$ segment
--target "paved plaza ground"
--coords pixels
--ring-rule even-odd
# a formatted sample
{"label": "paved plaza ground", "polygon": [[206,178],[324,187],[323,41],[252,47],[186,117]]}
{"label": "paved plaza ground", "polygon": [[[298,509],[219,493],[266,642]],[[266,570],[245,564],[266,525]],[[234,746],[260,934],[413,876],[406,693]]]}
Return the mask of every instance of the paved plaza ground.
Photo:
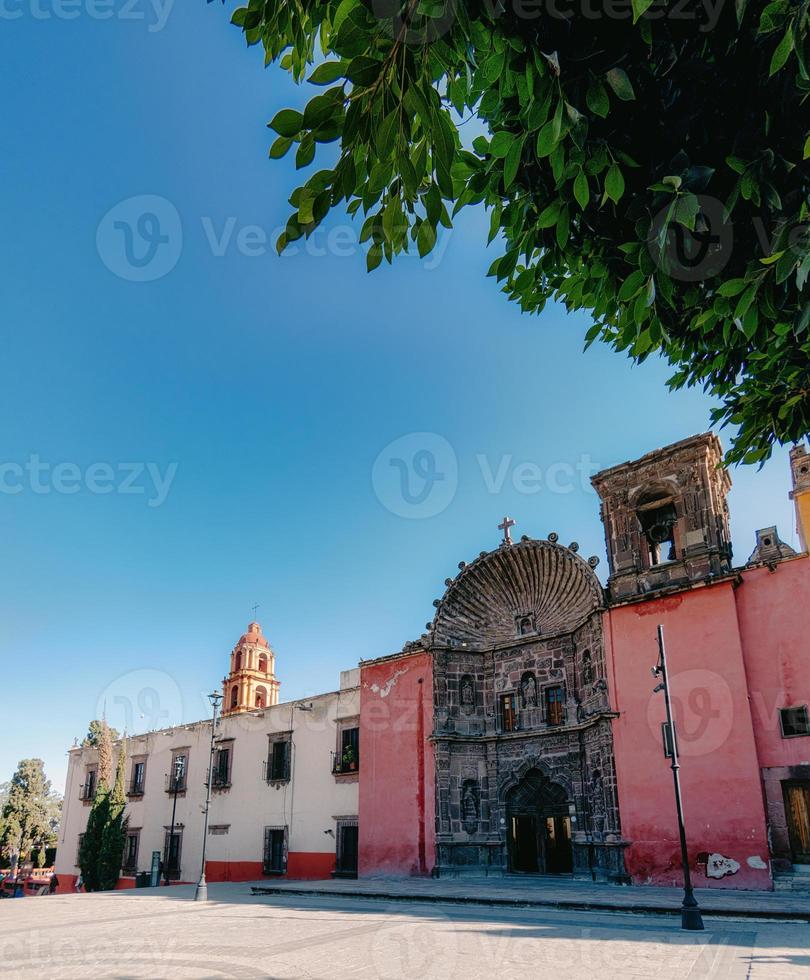
{"label": "paved plaza ground", "polygon": [[705,933],[683,933],[676,918],[586,911],[377,900],[346,896],[279,895],[253,896],[246,884],[213,884],[208,904],[194,903],[191,887],[9,900],[0,903],[0,973],[9,978],[232,978],[403,980],[481,980],[493,978],[559,978],[575,980],[718,978],[762,980],[810,977],[810,924],[707,917]]}

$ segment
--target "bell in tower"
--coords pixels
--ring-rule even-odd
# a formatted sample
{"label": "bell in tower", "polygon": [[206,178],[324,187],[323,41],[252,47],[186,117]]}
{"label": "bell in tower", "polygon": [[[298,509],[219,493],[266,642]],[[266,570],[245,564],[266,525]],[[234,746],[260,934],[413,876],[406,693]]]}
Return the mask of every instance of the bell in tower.
{"label": "bell in tower", "polygon": [[714,433],[705,433],[648,454],[636,461],[624,463],[597,473],[591,481],[600,497],[610,572],[608,585],[613,599],[646,593],[656,589],[699,581],[730,571],[731,549],[726,498],[731,485],[729,474],[722,464],[722,447]]}
{"label": "bell in tower", "polygon": [[260,624],[256,621],[249,623],[246,633],[242,635],[231,653],[229,674],[223,679],[223,715],[252,710],[259,710],[278,703],[279,682],[275,676],[275,655],[268,642],[262,633]]}

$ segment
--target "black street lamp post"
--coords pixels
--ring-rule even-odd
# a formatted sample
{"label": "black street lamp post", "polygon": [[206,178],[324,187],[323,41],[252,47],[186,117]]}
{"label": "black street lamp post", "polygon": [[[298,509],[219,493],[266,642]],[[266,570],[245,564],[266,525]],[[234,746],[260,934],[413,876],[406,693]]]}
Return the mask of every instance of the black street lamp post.
{"label": "black street lamp post", "polygon": [[213,709],[210,753],[206,789],[206,801],[204,811],[204,822],[202,848],[201,869],[200,877],[195,892],[195,901],[207,901],[207,884],[205,876],[206,845],[207,841],[209,811],[210,807],[211,791],[217,722],[217,711],[223,695],[213,691],[208,697]]}
{"label": "black street lamp post", "polygon": [[177,798],[181,785],[184,763],[181,761],[183,757],[179,756],[174,759],[173,771],[170,777],[173,799],[171,823],[166,858],[164,865],[164,881],[166,886],[170,884],[169,874],[175,830]]}
{"label": "black street lamp post", "polygon": [[673,776],[684,883],[684,893],[681,912],[681,921],[682,929],[696,931],[703,930],[704,926],[698,903],[694,895],[691,880],[680,783],[677,741],[673,717],[668,678],[666,656],[663,632],[663,627],[659,623],[657,630],[659,653],[659,663],[652,669],[653,675],[662,678],[654,693],[663,690],[667,717],[667,738]]}

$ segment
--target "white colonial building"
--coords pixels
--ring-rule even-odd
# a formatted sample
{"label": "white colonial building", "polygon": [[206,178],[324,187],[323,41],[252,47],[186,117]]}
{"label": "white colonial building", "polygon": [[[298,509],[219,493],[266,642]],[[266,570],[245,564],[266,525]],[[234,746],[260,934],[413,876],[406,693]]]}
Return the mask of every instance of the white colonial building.
{"label": "white colonial building", "polygon": [[[209,881],[258,879],[267,876],[314,878],[357,874],[359,735],[359,668],[341,673],[339,690],[298,701],[277,704],[279,684],[274,675],[274,656],[257,623],[251,623],[231,655],[231,671],[223,682],[223,712],[214,734],[213,770],[206,850],[206,876]],[[136,873],[150,871],[154,852],[160,853],[165,879],[192,883],[200,876],[206,792],[212,748],[211,719],[118,740],[115,751],[126,750],[127,836],[120,887],[134,886]],[[74,747],[70,753],[56,868],[62,892],[72,888],[78,875],[78,849],[97,787],[98,753],[95,747]]]}

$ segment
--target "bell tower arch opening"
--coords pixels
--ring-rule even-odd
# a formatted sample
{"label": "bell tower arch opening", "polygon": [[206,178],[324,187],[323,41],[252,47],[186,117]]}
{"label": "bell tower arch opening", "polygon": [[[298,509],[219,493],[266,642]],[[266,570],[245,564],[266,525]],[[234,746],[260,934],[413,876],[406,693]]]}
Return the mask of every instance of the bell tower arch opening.
{"label": "bell tower arch opening", "polygon": [[246,631],[240,638],[230,655],[231,671],[223,680],[223,715],[261,709],[278,704],[280,683],[274,675],[275,656],[257,621],[249,623]]}

